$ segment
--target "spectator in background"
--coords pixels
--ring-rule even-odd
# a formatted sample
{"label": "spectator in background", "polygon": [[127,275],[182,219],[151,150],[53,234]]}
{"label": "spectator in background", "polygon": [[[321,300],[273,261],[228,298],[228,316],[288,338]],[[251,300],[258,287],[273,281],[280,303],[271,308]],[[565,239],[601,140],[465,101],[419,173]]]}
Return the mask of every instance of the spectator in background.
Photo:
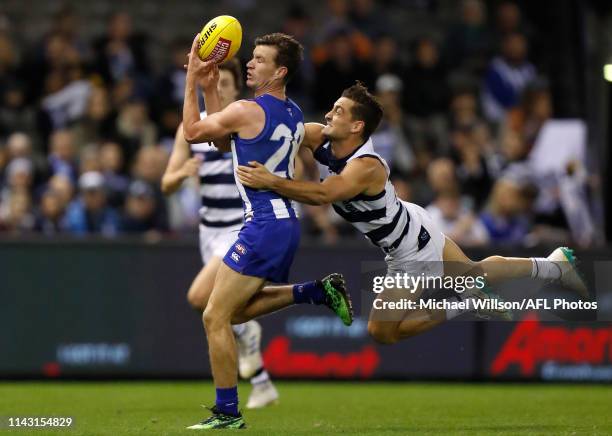
{"label": "spectator in background", "polygon": [[51,135],[50,144],[50,153],[48,157],[48,162],[51,175],[61,174],[67,177],[73,182],[77,180],[77,176],[76,153],[73,134],[70,130],[57,130]]}
{"label": "spectator in background", "polygon": [[480,148],[474,137],[476,126],[469,126],[464,128],[455,130],[452,135],[452,152],[451,154],[456,166],[456,173],[462,188],[461,192],[465,195],[469,196],[475,204],[475,208],[479,209],[487,199],[492,186],[493,180],[490,174],[484,152]]}
{"label": "spectator in background", "polygon": [[157,217],[157,222],[168,223],[168,216],[166,204],[166,200],[161,191],[160,183],[169,157],[168,152],[163,148],[159,146],[147,146],[139,150],[132,168],[131,174],[133,179],[143,181],[149,184],[154,193],[156,201],[156,208],[155,213]]}
{"label": "spectator in background", "polygon": [[361,61],[365,61],[370,60],[373,48],[371,40],[351,23],[349,15],[349,4],[348,0],[327,0],[327,10],[324,16],[328,19],[318,27],[320,31],[318,36],[319,44],[312,49],[312,57],[314,64],[318,66],[324,63],[334,54],[330,52],[330,45],[329,41],[340,31],[345,33],[355,57]]}
{"label": "spectator in background", "polygon": [[136,33],[132,30],[132,21],[130,15],[126,12],[117,12],[110,17],[106,34],[93,43],[98,63],[96,68],[106,83],[114,84],[126,78],[137,78],[141,80],[150,72],[148,62],[146,50],[147,39],[145,35]]}
{"label": "spectator in background", "polygon": [[489,202],[486,208],[479,216],[480,221],[486,229],[490,243],[498,245],[525,245],[530,226],[528,215],[532,203],[536,195],[536,191],[531,186],[522,184],[509,178],[501,178],[494,184]]}
{"label": "spectator in background", "polygon": [[118,214],[114,209],[107,205],[105,188],[103,175],[98,172],[89,172],[81,175],[79,179],[79,184],[80,196],[75,202],[71,203],[67,211],[67,229],[70,233],[78,235],[97,234],[101,234],[105,236],[113,236],[117,234],[120,228],[120,218]]}
{"label": "spectator in background", "polygon": [[97,86],[92,88],[88,98],[87,107],[83,116],[73,125],[72,130],[77,144],[98,143],[105,139],[114,137],[116,136],[115,129],[116,115],[111,106],[108,91],[103,86]]}
{"label": "spectator in background", "polygon": [[411,85],[404,90],[404,106],[407,112],[421,119],[425,119],[433,115],[443,114],[448,108],[450,93],[447,83],[447,71],[440,62],[439,50],[433,39],[427,37],[423,37],[415,41],[413,62],[406,73],[406,82]]}
{"label": "spectator in background", "polygon": [[178,38],[173,41],[170,48],[171,54],[170,64],[160,76],[156,90],[156,104],[160,107],[169,107],[173,106],[178,108],[182,107],[186,78],[186,72],[184,66],[186,61],[185,56],[186,51],[190,45],[191,41],[184,38]]}
{"label": "spectator in background", "polygon": [[157,133],[157,128],[149,117],[148,110],[146,103],[142,99],[133,98],[121,108],[116,123],[116,129],[118,137],[118,142],[123,145],[127,161],[131,161],[136,152],[142,147],[151,146],[156,143]]}
{"label": "spectator in background", "polygon": [[376,95],[383,108],[383,117],[378,128],[372,136],[372,140],[376,151],[384,158],[394,172],[398,172],[402,175],[407,176],[414,164],[414,155],[406,137],[404,131],[404,118],[400,103],[402,89],[403,85],[401,79],[394,75],[388,74],[379,77],[376,83]]}
{"label": "spectator in background", "polygon": [[516,2],[512,1],[503,1],[497,6],[496,13],[496,26],[495,30],[496,34],[496,41],[497,45],[501,44],[503,38],[507,35],[514,33],[521,33],[525,35],[528,40],[532,40],[533,29],[532,29],[522,20],[522,13]]}
{"label": "spectator in background", "polygon": [[129,233],[163,232],[168,230],[167,222],[163,221],[161,216],[158,212],[159,209],[155,193],[151,186],[147,183],[140,180],[135,180],[130,184],[125,204],[122,220],[122,231]]}
{"label": "spectator in background", "polygon": [[541,128],[553,115],[552,99],[549,91],[545,84],[539,83],[534,83],[525,89],[522,96],[520,105],[508,111],[504,126],[506,130],[510,130],[518,134],[525,145],[527,154],[534,145]]}
{"label": "spectator in background", "polygon": [[436,197],[433,203],[429,205],[426,209],[442,231],[446,235],[462,246],[471,247],[485,245],[488,241],[488,233],[482,223],[473,212],[469,200],[465,201],[457,191],[450,190],[439,193]]}
{"label": "spectator in background", "polygon": [[153,109],[153,118],[160,130],[159,135],[161,142],[171,149],[174,142],[174,135],[181,121],[181,115],[182,105],[186,80],[186,72],[184,67],[185,61],[185,51],[189,47],[192,41],[180,38],[173,41],[171,47],[171,62],[158,80],[155,90]]}
{"label": "spectator in background", "polygon": [[108,201],[111,206],[115,207],[119,207],[123,204],[125,196],[129,183],[129,178],[123,173],[124,163],[124,159],[123,152],[119,144],[112,142],[105,142],[100,148],[100,169],[104,176],[108,194]]}
{"label": "spectator in background", "polygon": [[90,88],[90,84],[83,78],[83,61],[79,52],[70,43],[65,36],[59,33],[52,33],[47,36],[42,44],[43,50],[26,68],[26,78],[30,92],[30,100],[35,100],[43,96],[40,107],[40,115],[39,126],[45,139],[52,130],[65,127],[84,113]]}
{"label": "spectator in background", "polygon": [[0,190],[1,190],[4,184],[5,174],[5,169],[9,161],[9,155],[6,147],[4,147],[1,143],[0,146]]}
{"label": "spectator in background", "polygon": [[79,174],[83,174],[89,172],[97,172],[101,171],[100,158],[100,154],[98,146],[95,144],[90,144],[82,147],[79,157]]}
{"label": "spectator in background", "polygon": [[67,225],[65,217],[65,205],[60,194],[49,188],[43,194],[40,201],[40,206],[36,214],[34,229],[44,235],[51,236],[61,233],[66,230]]}
{"label": "spectator in background", "polygon": [[15,191],[10,197],[7,202],[3,202],[0,206],[0,229],[6,232],[20,234],[26,233],[34,229],[35,219],[32,210],[32,200],[30,194],[26,191]]}
{"label": "spectator in background", "polygon": [[311,110],[312,104],[310,96],[308,94],[314,80],[314,65],[310,53],[314,44],[313,31],[311,18],[303,7],[296,2],[289,7],[282,25],[282,32],[286,34],[291,35],[299,41],[303,46],[306,54],[299,68],[295,73],[293,78],[287,85],[287,92],[298,104],[305,112]]}
{"label": "spectator in background", "polygon": [[456,170],[454,162],[448,158],[437,158],[432,161],[427,168],[427,186],[429,191],[426,196],[422,196],[420,203],[426,205],[427,205],[433,202],[437,196],[443,193],[459,191],[460,188],[456,174]]}
{"label": "spectator in background", "polygon": [[40,185],[46,177],[46,163],[43,157],[39,154],[34,152],[31,138],[28,134],[17,131],[8,137],[6,144],[7,157],[9,161],[19,158],[24,158],[30,161],[33,166],[33,171],[34,185]]}
{"label": "spectator in background", "polygon": [[524,35],[516,32],[505,36],[502,41],[501,54],[492,60],[485,75],[482,97],[484,113],[487,119],[492,122],[498,123],[502,122],[508,110],[518,105],[523,90],[536,79],[536,69],[527,59],[527,41]]}
{"label": "spectator in background", "polygon": [[469,74],[477,76],[481,74],[485,69],[489,55],[491,51],[491,34],[486,21],[486,12],[484,3],[480,0],[463,0],[461,3],[460,22],[452,26],[446,37],[445,52],[445,57],[452,68],[457,68],[462,70]]}
{"label": "spectator in background", "polygon": [[66,209],[73,200],[75,188],[74,185],[70,179],[64,175],[60,174],[56,174],[50,178],[47,184],[47,188],[53,191],[57,196],[60,201],[62,209]]}
{"label": "spectator in background", "polygon": [[374,0],[353,0],[352,5],[352,9],[350,13],[350,20],[354,27],[364,33],[369,38],[372,40],[378,37],[384,32],[389,30],[388,28],[389,24],[383,9],[378,8]]}
{"label": "spectator in background", "polygon": [[446,127],[444,116],[449,104],[450,92],[448,85],[446,69],[442,66],[437,45],[431,38],[423,37],[416,41],[414,49],[413,63],[406,72],[403,99],[403,106],[407,113],[411,115],[409,119],[410,130],[412,134],[417,148],[424,148],[429,139],[433,139],[436,145],[436,149],[440,154],[446,147],[446,137],[445,133]]}
{"label": "spectator in background", "polygon": [[[3,188],[0,194],[0,206],[10,207],[13,195],[25,193],[29,198],[32,192],[33,178],[33,166],[30,160],[23,158],[16,158],[9,162],[6,169],[6,180]],[[5,216],[9,213],[8,208],[5,212]]]}
{"label": "spectator in background", "polygon": [[471,90],[467,88],[461,88],[455,92],[451,100],[448,126],[452,129],[464,128],[478,123],[481,121],[478,109],[478,100],[476,94]]}
{"label": "spectator in background", "polygon": [[24,88],[23,76],[19,63],[19,55],[13,42],[7,33],[0,32],[0,136],[4,136],[9,134],[14,131],[24,131],[33,132],[35,125],[35,115],[33,109],[28,106],[27,95]]}
{"label": "spectator in background", "polygon": [[80,22],[78,14],[69,6],[64,6],[54,15],[51,27],[50,35],[57,35],[64,39],[65,42],[70,49],[75,51],[83,61],[88,62],[91,58],[92,54],[89,45],[81,36]]}
{"label": "spectator in background", "polygon": [[375,42],[376,50],[373,51],[372,58],[372,65],[376,76],[380,76],[384,74],[392,74],[400,77],[404,77],[406,73],[405,68],[398,50],[396,39],[388,34],[381,33],[376,39]]}
{"label": "spectator in background", "polygon": [[359,60],[355,55],[350,39],[350,36],[347,29],[340,29],[331,35],[328,41],[329,59],[316,69],[314,89],[314,97],[315,109],[322,112],[327,111],[344,89],[349,87],[357,80],[361,80],[368,88],[373,88],[375,79],[373,71],[370,64]]}

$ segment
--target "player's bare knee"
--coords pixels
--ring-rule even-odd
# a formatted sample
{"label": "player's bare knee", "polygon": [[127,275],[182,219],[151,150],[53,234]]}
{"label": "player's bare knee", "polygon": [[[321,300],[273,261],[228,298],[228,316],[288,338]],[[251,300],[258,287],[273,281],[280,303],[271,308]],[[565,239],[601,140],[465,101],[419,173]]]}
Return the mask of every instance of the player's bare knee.
{"label": "player's bare knee", "polygon": [[482,263],[487,262],[497,262],[504,261],[505,259],[503,256],[495,255],[486,258],[476,263],[479,265],[482,265]]}
{"label": "player's bare knee", "polygon": [[386,325],[381,322],[369,321],[368,324],[368,333],[375,341],[379,343],[388,345],[396,343],[399,339],[396,328],[391,328],[391,326]]}
{"label": "player's bare knee", "polygon": [[505,258],[501,256],[495,255],[494,255],[481,260],[477,262],[475,262],[475,268],[476,268],[480,271],[485,271],[487,266],[487,262],[489,264],[496,262],[500,262],[504,260]]}
{"label": "player's bare knee", "polygon": [[190,289],[186,297],[189,304],[192,308],[199,311],[203,311],[204,310],[206,306],[198,292],[196,292],[192,289]]}
{"label": "player's bare knee", "polygon": [[223,327],[225,324],[229,324],[229,318],[223,313],[217,310],[210,306],[207,306],[203,312],[203,321],[207,332],[211,332]]}

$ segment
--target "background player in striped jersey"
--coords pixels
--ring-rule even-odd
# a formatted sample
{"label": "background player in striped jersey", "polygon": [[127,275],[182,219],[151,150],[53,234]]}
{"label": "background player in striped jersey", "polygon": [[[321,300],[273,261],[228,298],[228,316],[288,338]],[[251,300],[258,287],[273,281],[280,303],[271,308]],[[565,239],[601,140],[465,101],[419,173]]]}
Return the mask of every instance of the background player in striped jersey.
{"label": "background player in striped jersey", "polygon": [[[514,278],[530,277],[548,280],[557,280],[585,298],[588,294],[586,287],[576,270],[571,250],[564,247],[557,248],[548,258],[508,258],[493,256],[478,262],[471,261],[454,242],[443,234],[425,210],[417,205],[399,200],[389,179],[389,168],[383,158],[375,152],[370,136],[376,129],[382,117],[382,107],[363,85],[358,83],[346,90],[326,115],[326,125],[307,123],[305,138],[301,145],[312,151],[316,160],[328,167],[331,175],[321,183],[283,179],[271,173],[260,162],[250,162],[248,166],[239,166],[236,171],[242,184],[255,189],[270,189],[284,196],[304,203],[318,205],[331,203],[336,212],[353,225],[384,252],[389,275],[400,273],[434,275],[484,275],[490,285]],[[392,343],[427,330],[444,321],[460,314],[460,310],[434,311],[415,310],[406,312],[372,309],[368,329],[372,337],[381,343]],[[490,293],[474,288],[462,295],[458,294],[452,298],[490,298]],[[383,298],[394,300],[411,295],[403,291],[383,292]],[[488,314],[507,318],[508,312],[491,310]]]}
{"label": "background player in striped jersey", "polygon": [[[220,264],[203,316],[208,342],[212,372],[216,390],[216,400],[211,416],[189,429],[244,428],[245,423],[239,411],[236,372],[237,360],[234,335],[230,326],[296,303],[324,304],[329,307],[349,326],[352,321],[352,311],[341,274],[333,274],[321,280],[290,286],[265,286],[266,282],[285,283],[299,242],[300,230],[294,206],[288,199],[274,192],[254,190],[236,183],[244,206],[245,223]],[[222,110],[217,86],[219,71],[214,63],[201,61],[197,55],[197,35],[194,39],[189,59],[183,114],[183,130],[185,138],[190,144],[213,140],[220,151],[228,151],[230,143],[235,166],[254,159],[264,161],[271,171],[285,178],[293,177],[295,156],[304,135],[303,115],[299,107],[285,95],[286,83],[302,62],[302,49],[300,44],[290,36],[276,33],[257,38],[252,58],[247,65],[247,86],[255,92],[255,99],[235,101]],[[196,82],[202,85],[208,115],[203,120],[200,116],[196,92]]]}
{"label": "background player in striped jersey", "polygon": [[[191,176],[199,176],[201,200],[199,234],[201,255],[204,266],[194,280],[187,294],[188,303],[195,309],[203,313],[213,287],[215,277],[224,256],[235,239],[243,223],[243,213],[242,202],[235,183],[231,153],[221,153],[211,143],[199,143],[189,144],[184,140],[182,123],[177,130],[173,150],[166,170],[162,179],[162,190],[167,196],[179,189],[185,179]],[[260,350],[261,326],[256,320],[233,326],[239,353],[239,373],[242,378],[250,379],[253,387],[246,405],[249,409],[263,407],[278,400],[278,393],[264,368]],[[218,92],[222,109],[237,100],[242,86],[242,74],[239,60],[235,58],[219,66]],[[205,117],[207,113],[201,112],[201,118]]]}

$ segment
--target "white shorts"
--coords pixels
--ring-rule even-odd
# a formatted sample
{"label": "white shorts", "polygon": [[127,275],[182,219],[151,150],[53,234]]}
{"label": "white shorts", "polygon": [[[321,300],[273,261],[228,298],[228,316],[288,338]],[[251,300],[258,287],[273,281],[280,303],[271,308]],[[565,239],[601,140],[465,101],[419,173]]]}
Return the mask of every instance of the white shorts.
{"label": "white shorts", "polygon": [[[387,254],[385,258],[387,265],[387,275],[394,275],[397,273],[405,273],[419,275],[422,273],[428,276],[440,276],[444,274],[443,259],[443,252],[445,241],[445,236],[426,210],[415,204],[402,201],[410,216],[410,225],[409,230],[398,247]],[[421,230],[421,226],[430,234],[430,240],[420,251],[418,248],[418,240]]]}
{"label": "white shorts", "polygon": [[228,227],[208,227],[201,224],[199,226],[200,250],[202,258],[203,264],[208,263],[212,257],[218,257],[223,258],[231,246],[237,239],[238,233],[243,224],[242,223]]}

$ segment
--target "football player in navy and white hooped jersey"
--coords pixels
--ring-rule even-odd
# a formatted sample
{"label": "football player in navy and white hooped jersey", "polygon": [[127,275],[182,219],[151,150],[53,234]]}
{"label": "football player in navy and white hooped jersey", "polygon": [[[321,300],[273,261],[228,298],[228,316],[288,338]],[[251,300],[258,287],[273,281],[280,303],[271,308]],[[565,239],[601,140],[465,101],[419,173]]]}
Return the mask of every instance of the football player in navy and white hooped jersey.
{"label": "football player in navy and white hooped jersey", "polygon": [[[199,233],[201,255],[204,266],[194,280],[187,294],[188,302],[193,308],[202,312],[205,308],[214,284],[214,279],[224,256],[236,238],[239,231],[243,224],[243,210],[242,201],[235,182],[231,152],[221,152],[210,142],[189,144],[185,141],[182,124],[177,130],[173,149],[168,166],[162,179],[162,191],[167,195],[176,191],[187,177],[198,176],[201,202]],[[260,408],[278,401],[278,393],[264,368],[260,350],[261,326],[257,321],[251,320],[245,323],[232,326],[237,341],[239,354],[239,372],[241,377],[251,380],[253,387],[246,408]],[[219,67],[218,92],[222,109],[237,100],[243,83],[240,62],[235,58]],[[206,112],[200,112],[201,119],[206,116]]]}
{"label": "football player in navy and white hooped jersey", "polygon": [[[385,254],[388,275],[393,277],[397,275],[438,277],[445,274],[451,277],[486,277],[486,284],[493,285],[511,279],[531,277],[535,279],[556,280],[583,297],[588,297],[588,291],[575,266],[575,257],[567,247],[559,247],[546,258],[511,258],[493,256],[478,262],[471,261],[453,241],[442,233],[427,211],[415,204],[399,200],[389,179],[390,173],[387,163],[376,151],[370,137],[377,127],[382,117],[382,107],[362,84],[358,83],[345,90],[326,116],[326,125],[308,123],[305,127],[305,139],[301,146],[311,150],[315,159],[329,169],[330,174],[321,183],[280,178],[259,162],[251,162],[246,166],[239,166],[236,171],[241,182],[253,189],[269,189],[294,200],[313,205],[332,204],[335,211],[350,223]],[[397,285],[382,293],[382,300],[372,307],[368,329],[372,337],[382,343],[393,343],[427,330],[476,306],[473,302],[462,305],[466,310],[455,308],[449,303],[444,310],[412,309],[396,310],[385,302],[396,303],[398,298],[418,298],[423,289],[411,294]],[[459,293],[448,298],[457,300],[494,298],[488,286],[473,288],[463,294]],[[479,315],[509,319],[508,310],[487,304],[479,311]]]}
{"label": "football player in navy and white hooped jersey", "polygon": [[[203,316],[208,341],[212,372],[216,390],[216,402],[211,416],[190,429],[242,428],[246,425],[238,409],[236,369],[236,353],[231,325],[295,304],[303,303],[325,305],[334,311],[347,326],[352,323],[352,309],[342,276],[333,274],[320,280],[295,285],[266,286],[266,282],[287,283],[290,267],[299,244],[300,227],[294,206],[287,198],[274,192],[248,188],[236,183],[243,205],[245,222],[220,264]],[[219,77],[218,67],[213,62],[202,62],[197,55],[197,35],[189,57],[183,114],[183,130],[185,138],[190,144],[213,141],[220,152],[232,151],[234,167],[255,160],[264,162],[267,168],[280,177],[290,179],[294,176],[294,160],[304,135],[303,115],[300,108],[284,94],[286,83],[302,61],[302,46],[290,36],[278,33],[256,38],[252,59],[247,64],[247,86],[255,92],[255,99],[237,101],[222,109],[217,84]],[[201,120],[196,95],[196,81],[202,85],[208,116]],[[221,204],[208,202],[212,206]]]}

